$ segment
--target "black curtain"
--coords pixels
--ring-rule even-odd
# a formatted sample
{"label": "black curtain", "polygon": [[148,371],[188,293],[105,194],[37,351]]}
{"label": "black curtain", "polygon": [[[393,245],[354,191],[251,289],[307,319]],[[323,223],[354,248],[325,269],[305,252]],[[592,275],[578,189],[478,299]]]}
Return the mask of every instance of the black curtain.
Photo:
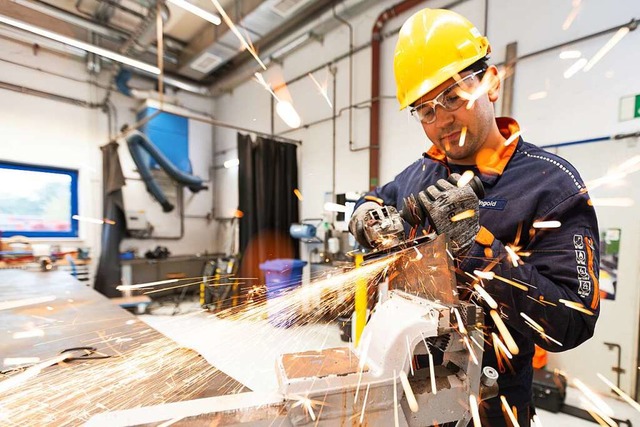
{"label": "black curtain", "polygon": [[101,147],[103,162],[103,212],[104,218],[112,220],[115,224],[104,224],[102,228],[101,245],[101,250],[95,283],[95,289],[108,297],[118,297],[122,294],[116,288],[121,282],[121,269],[119,257],[119,244],[126,234],[126,223],[122,189],[125,184],[125,179],[121,167],[118,155],[118,145],[115,141]]}
{"label": "black curtain", "polygon": [[[259,278],[264,283],[259,265],[269,259],[299,258],[299,247],[296,241],[289,236],[290,225],[299,221],[298,199],[294,192],[298,187],[297,148],[295,144],[277,142],[267,138],[257,137],[254,143],[249,135],[238,134],[239,177],[239,209],[242,213],[240,220],[240,251],[242,259],[239,277]],[[254,284],[248,281],[247,286]]]}

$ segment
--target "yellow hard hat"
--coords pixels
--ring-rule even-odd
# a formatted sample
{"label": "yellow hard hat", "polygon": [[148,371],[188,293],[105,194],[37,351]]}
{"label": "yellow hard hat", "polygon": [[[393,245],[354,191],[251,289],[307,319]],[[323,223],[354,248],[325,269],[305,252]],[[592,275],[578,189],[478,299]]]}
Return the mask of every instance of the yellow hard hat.
{"label": "yellow hard hat", "polygon": [[397,98],[400,104],[400,109],[404,109],[429,92],[470,65],[486,56],[491,51],[488,39],[480,34],[476,27],[464,17],[452,11],[441,9],[424,9],[414,14],[405,22],[400,30],[394,54],[394,71],[397,88]]}

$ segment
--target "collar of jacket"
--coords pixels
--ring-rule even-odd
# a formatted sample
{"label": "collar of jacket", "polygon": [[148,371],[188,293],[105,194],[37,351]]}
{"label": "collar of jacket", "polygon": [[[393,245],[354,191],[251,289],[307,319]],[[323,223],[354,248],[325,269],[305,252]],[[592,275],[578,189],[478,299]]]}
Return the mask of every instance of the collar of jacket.
{"label": "collar of jacket", "polygon": [[[475,165],[479,171],[481,180],[487,184],[493,185],[498,178],[503,172],[514,153],[521,139],[519,125],[514,119],[507,117],[500,117],[495,119],[499,129],[503,137],[510,141],[508,145],[500,147],[498,150],[493,150],[481,149],[477,157],[479,163]],[[426,157],[443,164],[449,169],[449,165],[445,153],[433,145],[424,155]]]}

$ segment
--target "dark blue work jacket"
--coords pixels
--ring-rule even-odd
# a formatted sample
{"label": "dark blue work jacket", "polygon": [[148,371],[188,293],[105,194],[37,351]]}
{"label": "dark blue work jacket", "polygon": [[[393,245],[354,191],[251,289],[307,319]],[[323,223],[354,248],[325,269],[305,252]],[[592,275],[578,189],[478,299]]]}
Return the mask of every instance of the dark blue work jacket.
{"label": "dark blue work jacket", "polygon": [[[534,343],[547,350],[556,352],[572,349],[592,337],[599,311],[598,267],[599,263],[599,237],[596,215],[585,186],[578,173],[569,162],[525,141],[518,135],[503,150],[484,160],[481,167],[448,164],[443,153],[434,146],[420,159],[405,169],[392,181],[367,194],[381,199],[383,204],[402,208],[404,198],[422,191],[439,179],[470,169],[482,179],[486,195],[480,202],[480,233],[466,256],[456,261],[460,270],[471,273],[475,270],[486,270],[527,287],[523,290],[497,279],[483,281],[486,290],[499,303],[499,311],[520,350],[510,362],[514,370],[499,365],[491,340],[491,332],[496,329],[489,315],[485,316],[487,340],[482,363],[500,370],[499,389],[511,405],[521,408],[530,402]],[[498,118],[497,122],[503,137],[508,138],[519,132],[518,124],[510,118]],[[544,328],[544,333],[561,344],[544,338],[527,324],[523,313]],[[507,244],[521,254],[521,263],[515,268],[505,249]],[[560,228],[540,229],[532,227],[535,221],[560,221]],[[501,412],[499,400],[492,399],[485,405],[489,416]],[[458,282],[459,287],[468,287],[460,275]],[[582,310],[568,307],[575,302]]]}

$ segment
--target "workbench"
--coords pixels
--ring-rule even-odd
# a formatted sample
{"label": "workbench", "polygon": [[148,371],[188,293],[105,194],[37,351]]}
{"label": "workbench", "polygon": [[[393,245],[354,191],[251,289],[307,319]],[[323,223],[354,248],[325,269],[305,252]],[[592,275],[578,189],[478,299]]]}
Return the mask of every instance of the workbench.
{"label": "workbench", "polygon": [[[246,389],[239,383],[209,364],[193,350],[182,348],[100,294],[64,272],[37,273],[17,270],[0,270],[0,368],[4,372],[0,376],[0,425],[78,425],[100,412],[234,393]],[[59,363],[52,363],[62,352],[71,356]],[[96,350],[68,350],[79,347],[88,347]],[[26,358],[22,364],[15,365],[16,358]],[[90,359],[90,357],[110,356],[103,359]]]}

